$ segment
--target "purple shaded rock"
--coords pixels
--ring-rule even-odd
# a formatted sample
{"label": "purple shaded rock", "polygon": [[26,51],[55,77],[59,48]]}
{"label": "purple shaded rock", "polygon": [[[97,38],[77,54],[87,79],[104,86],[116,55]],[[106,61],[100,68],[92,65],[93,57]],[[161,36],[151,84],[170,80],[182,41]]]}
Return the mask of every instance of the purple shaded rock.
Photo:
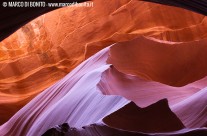
{"label": "purple shaded rock", "polygon": [[[105,125],[101,124],[91,124],[93,125],[89,125],[82,128],[71,128],[67,131],[69,132],[63,133],[64,132],[60,133],[57,129],[54,128],[52,132],[50,129],[41,136],[206,136],[207,134],[207,129],[203,129],[187,130],[176,131],[169,133],[145,133],[128,131],[112,128],[109,127]],[[50,133],[48,132],[50,131]]]}
{"label": "purple shaded rock", "polygon": [[163,99],[147,107],[143,108],[138,107],[134,102],[131,102],[122,108],[111,114],[107,116],[103,119],[104,123],[105,123],[109,126],[120,129],[131,131],[135,131],[148,133],[163,132],[169,132],[179,130],[185,128],[185,127],[178,117],[172,112],[168,105],[168,103],[167,99]]}

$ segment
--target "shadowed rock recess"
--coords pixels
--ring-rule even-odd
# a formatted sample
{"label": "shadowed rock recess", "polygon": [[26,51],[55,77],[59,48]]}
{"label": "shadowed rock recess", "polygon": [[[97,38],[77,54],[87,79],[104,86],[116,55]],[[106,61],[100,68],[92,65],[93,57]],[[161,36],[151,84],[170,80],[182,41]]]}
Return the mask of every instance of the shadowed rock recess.
{"label": "shadowed rock recess", "polygon": [[[207,3],[203,0],[198,1],[194,0],[103,0],[93,0],[92,7],[74,6],[59,8],[0,8],[0,53],[0,136],[117,136],[207,136],[207,27]],[[46,2],[74,2],[71,0],[46,0]],[[80,0],[76,2],[87,2],[84,0]]]}

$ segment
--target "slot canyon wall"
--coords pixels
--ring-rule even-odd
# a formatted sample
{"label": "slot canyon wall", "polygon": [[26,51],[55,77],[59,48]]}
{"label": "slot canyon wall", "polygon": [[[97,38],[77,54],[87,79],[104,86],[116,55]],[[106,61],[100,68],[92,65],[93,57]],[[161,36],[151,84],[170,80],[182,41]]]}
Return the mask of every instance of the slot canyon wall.
{"label": "slot canyon wall", "polygon": [[[161,106],[166,108],[165,112],[178,123],[180,127],[170,131],[182,129],[186,127],[192,129],[196,128],[207,127],[207,121],[205,104],[207,104],[205,87],[207,86],[207,62],[206,57],[207,45],[207,20],[206,16],[186,9],[137,0],[117,0],[109,1],[93,0],[93,7],[66,7],[58,9],[42,15],[23,26],[14,33],[0,42],[0,123],[2,126],[0,128],[2,135],[29,135],[42,134],[52,126],[59,125],[65,120],[70,123],[70,118],[61,118],[60,120],[52,122],[47,122],[49,120],[61,113],[63,109],[58,108],[68,100],[64,97],[73,98],[67,93],[70,91],[78,101],[85,100],[89,101],[84,95],[75,96],[81,94],[80,89],[84,90],[98,99],[103,98],[104,102],[109,104],[114,100],[118,100],[112,107],[107,109],[107,113],[97,113],[101,117],[88,120],[81,124],[80,121],[75,122],[71,121],[72,127],[86,126],[90,128],[89,124],[96,123],[103,118],[108,122],[107,127],[118,128],[115,133],[126,133],[124,132],[119,132],[121,127],[107,120],[109,118],[117,120],[113,115],[119,112],[120,108],[126,105],[131,101],[143,108],[151,105],[162,99],[167,98],[167,102],[161,102]],[[192,114],[182,115],[189,112],[190,103],[199,103]],[[95,90],[92,89],[98,86],[99,90],[105,96],[99,96]],[[95,107],[93,107],[95,102],[90,102],[89,105],[94,112]],[[22,124],[17,127],[25,129],[15,130],[14,124]],[[46,122],[47,123],[37,134],[37,129]],[[86,133],[81,130],[77,130],[80,136]],[[56,109],[51,110],[54,103],[57,103]],[[206,130],[201,129],[199,133],[206,134]],[[66,110],[64,115],[67,116],[67,112],[71,112],[71,108]],[[22,118],[27,118],[27,122],[21,121]],[[37,103],[40,103],[44,108],[38,107]],[[77,112],[77,118],[83,117]],[[142,110],[135,106],[141,112],[137,112],[142,115]],[[104,126],[98,124],[96,127],[101,128]],[[123,127],[128,132],[133,130]],[[140,132],[140,127],[134,130]],[[109,99],[107,95],[113,95]],[[200,111],[204,111],[195,117]],[[67,90],[61,89],[66,86]],[[76,90],[73,86],[78,86]],[[85,86],[86,88],[82,88],[79,86]],[[84,109],[84,105],[79,106]],[[23,123],[27,123],[26,128]],[[94,73],[93,69],[97,69]],[[165,125],[161,124],[161,128]],[[9,125],[10,129],[6,129]],[[189,130],[193,132],[197,130]],[[72,130],[68,133],[73,133]]]}

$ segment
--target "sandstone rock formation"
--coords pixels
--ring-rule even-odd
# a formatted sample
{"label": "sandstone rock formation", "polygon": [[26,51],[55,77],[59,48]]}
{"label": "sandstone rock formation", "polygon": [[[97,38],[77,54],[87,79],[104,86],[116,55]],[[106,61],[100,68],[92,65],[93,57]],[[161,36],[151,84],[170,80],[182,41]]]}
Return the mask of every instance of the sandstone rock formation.
{"label": "sandstone rock formation", "polygon": [[[166,41],[183,42],[198,41],[206,38],[206,20],[205,16],[186,10],[174,7],[165,6],[157,4],[134,0],[129,1],[129,0],[120,1],[116,0],[106,2],[98,0],[94,0],[94,8],[86,7],[69,7],[60,9],[44,15],[36,19],[24,26],[5,40],[0,43],[0,84],[1,96],[0,106],[2,110],[0,111],[1,123],[5,122],[9,118],[19,109],[40,92],[54,83],[63,77],[81,62],[101,49],[114,43],[129,40],[141,35],[147,36]],[[201,74],[195,79],[205,75]],[[9,114],[4,114],[5,112],[9,112]]]}
{"label": "sandstone rock formation", "polygon": [[[103,123],[102,120],[110,126],[120,129],[139,132],[152,133],[179,131],[186,126],[192,129],[204,127],[207,119],[205,107],[207,103],[206,99],[206,88],[203,87],[206,82],[204,82],[205,78],[183,87],[174,87],[154,81],[146,80],[138,76],[120,72],[113,67],[113,63],[109,64],[108,62],[110,49],[117,46],[121,48],[123,46],[118,43],[112,46],[105,48],[82,63],[62,79],[42,92],[13,116],[11,119],[0,127],[0,135],[40,135],[47,131],[52,126],[63,123],[69,123],[71,127],[81,127],[95,123]],[[143,124],[144,128],[140,126],[134,128],[133,121],[128,114],[131,113],[130,108],[124,108],[124,115],[119,109],[130,102],[129,100],[133,101],[138,105],[148,107],[143,109],[138,108],[133,111],[136,120],[141,123],[151,124],[150,128]],[[171,102],[169,105],[175,114],[172,113],[165,100],[157,104],[150,106],[152,104],[166,97]],[[187,114],[184,113],[192,109],[188,104],[193,105],[197,104],[199,102],[198,108],[194,107],[194,112]],[[123,114],[120,121],[126,122],[121,126],[117,126],[117,122],[119,118],[120,113]],[[154,119],[147,117],[146,112],[149,116],[153,115],[160,116]],[[170,121],[169,126],[163,124],[166,120]],[[202,113],[198,116],[195,116],[196,113]],[[185,130],[185,134],[191,131]],[[143,116],[141,121],[139,116]],[[157,110],[161,113],[158,115]],[[207,132],[205,128],[203,132]],[[186,101],[191,101],[186,104]],[[132,107],[136,107],[134,104]],[[156,125],[157,122],[160,125]],[[199,120],[203,122],[198,122]]]}
{"label": "sandstone rock formation", "polygon": [[[117,134],[148,135],[154,134],[159,135],[180,135],[197,134],[205,136],[207,129],[207,114],[206,110],[207,100],[207,88],[207,62],[206,57],[207,45],[207,21],[204,10],[195,12],[180,8],[152,3],[136,0],[118,0],[108,1],[94,0],[94,7],[67,7],[59,9],[43,15],[30,22],[2,41],[0,43],[0,124],[0,135],[10,136],[14,135],[19,136],[27,135],[32,136],[41,135],[53,126],[67,123],[71,126],[72,130],[68,130],[68,134],[75,133],[79,135],[90,134],[90,130],[99,135],[105,134],[104,131],[108,134],[113,131]],[[168,113],[174,117],[171,122],[175,121],[180,123],[180,127],[175,129],[170,124],[167,130],[163,132],[163,125],[152,125],[150,131],[148,127],[132,129],[133,125],[133,121],[125,114],[128,119],[120,121],[127,122],[129,125],[120,126],[116,124],[117,117],[113,117],[123,107],[133,101],[134,103],[133,108],[137,105],[139,110],[147,109],[163,99],[167,99],[169,104],[164,105],[167,110],[163,110],[163,114]],[[15,27],[10,30],[6,31],[4,37],[12,32],[32,18],[31,16],[20,24],[7,24]],[[159,106],[148,114],[153,114],[155,110],[160,110]],[[112,120],[106,121],[107,117],[112,117]],[[128,108],[125,113],[130,114],[130,110]],[[145,119],[140,122],[151,122]],[[100,129],[100,133],[93,130]],[[85,126],[87,129],[80,129]],[[41,14],[46,11],[41,10]],[[91,124],[96,124],[93,126],[88,126]],[[159,121],[154,120],[155,123]]]}

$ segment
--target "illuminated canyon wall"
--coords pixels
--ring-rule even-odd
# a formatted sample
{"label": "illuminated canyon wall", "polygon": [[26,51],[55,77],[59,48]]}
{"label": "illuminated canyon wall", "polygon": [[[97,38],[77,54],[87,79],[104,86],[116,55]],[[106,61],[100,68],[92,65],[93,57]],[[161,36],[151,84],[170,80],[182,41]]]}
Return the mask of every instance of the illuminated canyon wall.
{"label": "illuminated canyon wall", "polygon": [[[132,100],[137,106],[133,106],[138,113],[132,116],[142,115],[147,107],[154,106],[158,109],[164,107],[163,114],[167,114],[166,118],[175,123],[169,124],[167,131],[177,131],[182,129],[182,133],[194,132],[196,128],[201,133],[206,133],[206,129],[199,129],[207,126],[206,105],[207,66],[206,54],[207,48],[207,21],[206,16],[185,9],[141,1],[135,0],[118,0],[108,1],[94,0],[94,7],[67,7],[59,9],[43,15],[23,26],[18,30],[0,43],[0,123],[3,124],[0,128],[0,135],[41,135],[53,126],[67,123],[72,127],[80,128],[97,122],[96,127],[102,131],[102,127],[108,127],[106,132],[125,133],[118,130],[121,129],[149,133],[158,133],[152,128],[149,132],[147,128],[139,128],[132,129],[135,123],[128,127],[116,125],[126,121],[124,119],[117,123],[117,116],[112,116],[120,113],[119,109],[129,104]],[[146,126],[152,123],[150,120],[141,120],[137,118],[138,122],[146,122]],[[158,132],[165,132],[164,124],[160,124]],[[84,135],[86,132],[77,130],[77,133]],[[149,114],[156,114],[153,109]],[[190,128],[189,131],[184,130],[185,127]],[[176,128],[176,122],[180,127]],[[99,102],[101,105],[94,105]],[[112,118],[108,122],[107,118]],[[16,129],[15,124],[19,124]],[[74,133],[70,131],[67,133]]]}

